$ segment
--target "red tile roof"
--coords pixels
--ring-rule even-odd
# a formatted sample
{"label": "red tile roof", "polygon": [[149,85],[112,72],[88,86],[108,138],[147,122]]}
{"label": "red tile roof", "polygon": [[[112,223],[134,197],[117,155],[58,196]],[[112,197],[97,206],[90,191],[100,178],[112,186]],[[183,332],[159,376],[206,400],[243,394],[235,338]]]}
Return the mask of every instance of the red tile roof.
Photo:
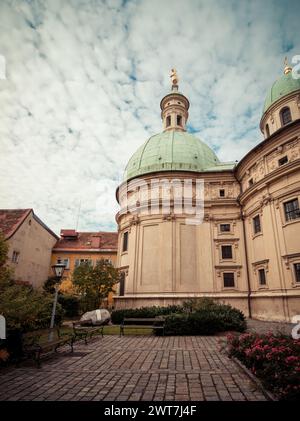
{"label": "red tile roof", "polygon": [[117,251],[118,236],[118,232],[77,232],[74,230],[61,230],[61,237],[54,246],[53,251],[58,250],[56,251],[71,250],[78,251],[82,250],[87,251],[105,251],[103,250]]}
{"label": "red tile roof", "polygon": [[34,210],[30,209],[0,209],[0,230],[4,235],[6,239],[10,238],[16,231],[24,221],[29,214]]}
{"label": "red tile roof", "polygon": [[53,236],[58,240],[58,236],[39,219],[32,209],[0,209],[0,230],[4,235],[5,239],[9,239],[18,229],[22,224],[28,215],[32,213],[32,217],[45,229]]}

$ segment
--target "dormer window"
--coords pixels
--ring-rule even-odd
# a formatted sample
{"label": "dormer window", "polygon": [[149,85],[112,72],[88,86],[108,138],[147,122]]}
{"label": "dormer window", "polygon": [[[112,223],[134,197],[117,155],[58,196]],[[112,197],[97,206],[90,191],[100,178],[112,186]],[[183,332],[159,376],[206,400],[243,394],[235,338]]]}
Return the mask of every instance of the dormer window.
{"label": "dormer window", "polygon": [[182,126],[182,116],[181,115],[177,115],[177,126]]}
{"label": "dormer window", "polygon": [[171,124],[171,116],[167,116],[166,121],[166,127],[169,127]]}
{"label": "dormer window", "polygon": [[280,112],[281,123],[282,125],[283,126],[291,122],[292,121],[290,109],[289,107],[284,107]]}

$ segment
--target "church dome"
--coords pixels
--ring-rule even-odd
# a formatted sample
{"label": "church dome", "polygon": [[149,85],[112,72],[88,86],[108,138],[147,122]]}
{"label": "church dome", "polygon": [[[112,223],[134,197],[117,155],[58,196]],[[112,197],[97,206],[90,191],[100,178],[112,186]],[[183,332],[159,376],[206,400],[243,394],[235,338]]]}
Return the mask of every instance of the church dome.
{"label": "church dome", "polygon": [[264,104],[263,113],[265,113],[271,106],[273,104],[278,100],[291,93],[295,91],[300,90],[300,78],[298,79],[293,78],[293,75],[290,67],[285,67],[285,73],[273,83],[272,87],[269,90]]}
{"label": "church dome", "polygon": [[189,101],[183,94],[178,91],[178,76],[176,70],[172,68],[171,73],[172,87],[170,92],[164,96],[160,102],[161,114],[163,125],[163,132],[150,137],[133,155],[130,159],[126,167],[124,175],[124,181],[143,175],[155,172],[168,171],[183,171],[202,172],[232,170],[234,167],[234,163],[221,163],[212,149],[199,139],[193,135],[186,132],[186,124],[188,119]]}
{"label": "church dome", "polygon": [[136,151],[130,159],[125,169],[124,180],[128,180],[144,174],[161,171],[185,171],[202,172],[217,167],[220,162],[213,150],[195,136],[184,131],[178,130],[168,130],[151,137]]}

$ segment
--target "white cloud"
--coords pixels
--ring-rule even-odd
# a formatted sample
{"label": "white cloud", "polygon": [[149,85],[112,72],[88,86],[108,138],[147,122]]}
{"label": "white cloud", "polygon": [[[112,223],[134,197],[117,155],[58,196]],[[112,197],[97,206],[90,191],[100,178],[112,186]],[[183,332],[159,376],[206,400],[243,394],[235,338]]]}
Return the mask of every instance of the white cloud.
{"label": "white cloud", "polygon": [[127,1],[34,1],[8,0],[0,2],[0,54],[6,58],[6,80],[0,80],[0,140],[1,144],[0,167],[0,207],[33,207],[41,219],[57,232],[62,228],[71,228],[76,225],[79,203],[82,202],[78,229],[115,229],[115,189],[121,179],[126,163],[135,150],[151,135],[161,130],[159,101],[169,88],[169,71],[172,66],[179,70],[180,90],[188,96],[191,102],[189,123],[193,126],[200,138],[217,149],[220,160],[239,160],[247,151],[261,140],[258,126],[266,90],[280,74],[284,55],[288,52],[289,57],[300,52],[298,33],[299,2],[260,1],[243,2],[237,1],[159,0]]}

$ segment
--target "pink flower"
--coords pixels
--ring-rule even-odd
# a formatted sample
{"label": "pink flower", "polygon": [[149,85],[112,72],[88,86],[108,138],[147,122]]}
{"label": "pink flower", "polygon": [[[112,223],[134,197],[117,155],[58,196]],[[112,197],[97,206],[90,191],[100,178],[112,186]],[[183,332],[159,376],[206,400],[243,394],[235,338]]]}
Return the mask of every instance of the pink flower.
{"label": "pink flower", "polygon": [[298,357],[294,356],[290,356],[286,358],[285,361],[285,362],[289,364],[290,363],[294,363],[298,361]]}

